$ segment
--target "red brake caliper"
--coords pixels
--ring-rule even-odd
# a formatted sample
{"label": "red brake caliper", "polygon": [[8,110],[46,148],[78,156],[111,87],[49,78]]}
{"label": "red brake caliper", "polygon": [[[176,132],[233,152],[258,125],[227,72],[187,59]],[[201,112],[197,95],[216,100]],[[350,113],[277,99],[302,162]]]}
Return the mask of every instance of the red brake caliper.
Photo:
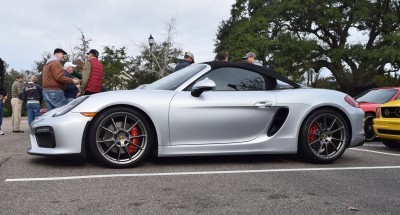
{"label": "red brake caliper", "polygon": [[[130,154],[134,152],[136,149],[139,142],[138,138],[132,138],[131,142],[135,144],[129,144],[128,149],[128,151]],[[133,129],[132,127],[131,134],[133,136],[138,136],[138,130],[135,126]]]}
{"label": "red brake caliper", "polygon": [[309,143],[313,143],[315,141],[316,137],[315,137],[318,130],[318,127],[316,123],[315,123],[313,124],[312,124],[309,130],[308,136],[309,142]]}

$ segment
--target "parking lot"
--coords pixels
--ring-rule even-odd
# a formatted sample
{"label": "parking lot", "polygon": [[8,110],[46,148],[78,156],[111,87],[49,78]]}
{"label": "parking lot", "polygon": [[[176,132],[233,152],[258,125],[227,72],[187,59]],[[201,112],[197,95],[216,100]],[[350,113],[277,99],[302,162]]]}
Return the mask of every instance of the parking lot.
{"label": "parking lot", "polygon": [[11,132],[10,118],[5,118],[2,126],[7,135],[0,136],[0,214],[187,214],[342,214],[400,214],[400,150],[389,149],[379,142],[367,143],[363,146],[347,150],[341,159],[332,164],[322,165],[306,163],[292,155],[220,156],[212,157],[188,157],[151,159],[138,167],[127,169],[116,169],[104,168],[93,161],[74,158],[47,158],[28,155],[25,150],[30,146],[26,118],[22,122],[25,133],[21,134]]}

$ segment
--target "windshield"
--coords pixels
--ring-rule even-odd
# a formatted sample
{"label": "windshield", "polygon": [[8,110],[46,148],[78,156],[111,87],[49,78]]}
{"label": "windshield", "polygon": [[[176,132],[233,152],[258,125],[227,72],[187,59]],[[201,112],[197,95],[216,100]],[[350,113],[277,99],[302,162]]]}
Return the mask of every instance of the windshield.
{"label": "windshield", "polygon": [[373,90],[368,90],[355,97],[356,101],[359,102],[365,102],[382,104],[387,102],[396,94],[397,90],[395,89],[371,89]]}
{"label": "windshield", "polygon": [[202,64],[193,64],[173,73],[146,86],[142,89],[149,90],[174,90],[194,75],[201,71],[202,70],[207,67],[206,65]]}

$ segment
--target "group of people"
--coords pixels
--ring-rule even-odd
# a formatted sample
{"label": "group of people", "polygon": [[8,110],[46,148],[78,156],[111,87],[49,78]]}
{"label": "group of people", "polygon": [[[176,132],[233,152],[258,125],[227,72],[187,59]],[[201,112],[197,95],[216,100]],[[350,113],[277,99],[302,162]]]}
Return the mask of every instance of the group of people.
{"label": "group of people", "polygon": [[[184,53],[184,59],[180,60],[176,66],[174,70],[174,72],[184,68],[194,63],[194,57],[193,53],[188,51]],[[252,64],[261,65],[260,63],[256,61],[256,54],[253,52],[248,52],[243,58],[242,56],[243,61]],[[219,51],[215,57],[215,61],[228,61],[229,56],[227,51]]]}
{"label": "group of people", "polygon": [[[73,70],[76,66],[71,62],[66,62],[63,66],[61,62],[67,53],[62,49],[56,48],[53,53],[54,55],[48,59],[43,69],[42,78],[42,87],[38,83],[38,76],[33,76],[29,78],[28,83],[25,84],[23,75],[18,75],[12,86],[11,100],[12,112],[12,125],[14,133],[24,133],[20,128],[22,105],[25,100],[28,117],[28,122],[30,125],[35,118],[40,115],[41,105],[44,99],[46,106],[46,112],[62,106],[82,95],[89,95],[101,92],[103,89],[103,81],[104,73],[102,63],[98,60],[99,52],[93,48],[87,53],[88,61],[84,63],[82,74]],[[177,71],[186,67],[194,63],[194,57],[193,53],[188,51],[184,53],[184,59],[178,62],[174,70]],[[4,89],[0,89],[0,136],[5,134],[1,131],[2,119],[2,110],[7,97],[7,93]],[[256,53],[249,52],[243,57],[243,61],[248,63],[257,64],[256,59]],[[228,52],[222,51],[216,54],[215,61],[228,61]]]}
{"label": "group of people", "polygon": [[[28,78],[28,82],[26,83],[22,74],[18,75],[11,88],[12,123],[13,133],[23,133],[20,127],[22,107],[23,102],[26,102],[26,107],[29,126],[35,118],[40,115],[42,102],[45,101],[46,111],[51,111],[51,110],[62,106],[82,95],[89,95],[101,92],[103,88],[103,81],[104,73],[102,63],[98,60],[99,52],[92,48],[87,54],[88,59],[84,64],[82,74],[73,70],[76,66],[71,62],[66,62],[63,66],[61,63],[67,53],[62,49],[56,48],[53,53],[54,55],[48,59],[43,68],[42,77],[42,87],[38,83],[38,76],[34,75]],[[3,107],[7,97],[7,93],[5,89],[0,89],[0,136],[5,134],[1,131]]]}

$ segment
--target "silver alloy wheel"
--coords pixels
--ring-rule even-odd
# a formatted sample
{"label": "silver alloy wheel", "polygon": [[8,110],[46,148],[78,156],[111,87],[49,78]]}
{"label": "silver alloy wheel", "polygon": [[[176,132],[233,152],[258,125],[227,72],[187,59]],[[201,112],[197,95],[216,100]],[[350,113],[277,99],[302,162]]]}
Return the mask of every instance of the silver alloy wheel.
{"label": "silver alloy wheel", "polygon": [[335,156],[339,153],[344,150],[345,145],[347,138],[347,132],[345,124],[340,118],[330,113],[320,115],[313,120],[307,130],[307,138],[308,144],[313,154],[321,158],[331,158]]}
{"label": "silver alloy wheel", "polygon": [[117,112],[105,117],[99,124],[96,129],[96,146],[102,157],[103,157],[110,162],[116,164],[129,164],[134,162],[142,156],[148,146],[147,129],[145,125],[138,117],[131,113],[125,112]]}

